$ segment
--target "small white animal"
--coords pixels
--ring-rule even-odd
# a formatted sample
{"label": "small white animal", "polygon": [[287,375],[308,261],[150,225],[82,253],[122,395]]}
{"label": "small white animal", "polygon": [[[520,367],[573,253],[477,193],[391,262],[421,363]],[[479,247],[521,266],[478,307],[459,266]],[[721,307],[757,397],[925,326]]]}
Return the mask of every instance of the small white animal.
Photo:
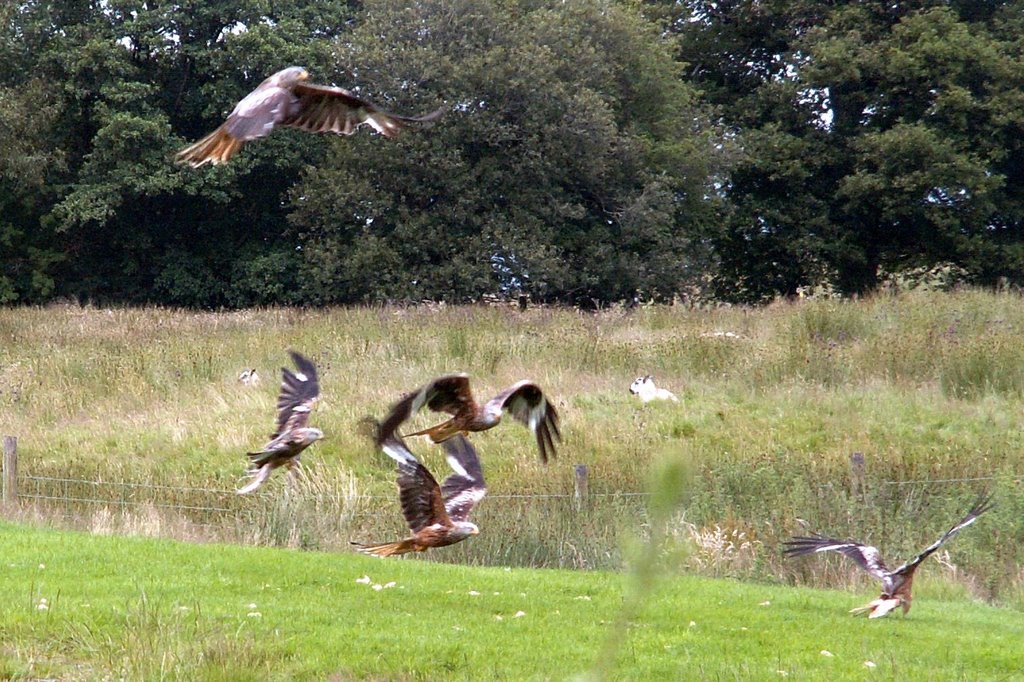
{"label": "small white animal", "polygon": [[652,375],[645,375],[647,376],[637,377],[630,386],[630,393],[639,396],[644,403],[648,402],[652,400],[670,400],[678,403],[678,398],[670,391],[666,389],[656,387]]}
{"label": "small white animal", "polygon": [[255,386],[260,384],[260,377],[255,368],[247,368],[238,376],[238,381],[247,386]]}

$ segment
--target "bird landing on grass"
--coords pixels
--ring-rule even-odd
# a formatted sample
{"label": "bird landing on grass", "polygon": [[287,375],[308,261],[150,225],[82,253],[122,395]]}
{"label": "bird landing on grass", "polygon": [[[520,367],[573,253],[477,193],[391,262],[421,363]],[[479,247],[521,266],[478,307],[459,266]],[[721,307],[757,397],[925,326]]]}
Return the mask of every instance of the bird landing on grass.
{"label": "bird landing on grass", "polygon": [[885,565],[877,548],[848,540],[839,540],[816,534],[809,536],[798,536],[784,543],[788,547],[783,551],[787,557],[831,551],[837,552],[851,559],[861,568],[882,582],[883,590],[880,597],[863,606],[851,610],[853,614],[869,613],[869,618],[881,618],[900,606],[905,616],[910,611],[912,601],[911,590],[915,571],[923,561],[962,529],[974,523],[980,515],[991,509],[990,497],[982,496],[967,514],[936,541],[912,559],[894,570],[889,570]]}

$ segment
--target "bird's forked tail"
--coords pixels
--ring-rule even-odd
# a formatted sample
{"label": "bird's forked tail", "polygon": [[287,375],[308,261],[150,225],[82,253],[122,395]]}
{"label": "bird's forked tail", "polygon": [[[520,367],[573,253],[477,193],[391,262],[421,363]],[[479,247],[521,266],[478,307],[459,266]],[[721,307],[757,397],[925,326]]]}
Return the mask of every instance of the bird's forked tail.
{"label": "bird's forked tail", "polygon": [[387,557],[417,551],[419,551],[416,546],[414,540],[410,538],[402,541],[373,545],[366,545],[355,542],[351,542],[356,550],[364,554],[381,557]]}

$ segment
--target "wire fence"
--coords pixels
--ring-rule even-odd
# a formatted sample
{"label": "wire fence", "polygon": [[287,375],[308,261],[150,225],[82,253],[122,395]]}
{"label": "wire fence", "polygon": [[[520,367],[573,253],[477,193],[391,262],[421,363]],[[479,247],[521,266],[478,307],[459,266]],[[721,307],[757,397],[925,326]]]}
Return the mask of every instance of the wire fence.
{"label": "wire fence", "polygon": [[[247,495],[209,485],[175,485],[157,481],[103,480],[19,471],[12,442],[10,462],[4,453],[4,507],[10,512],[93,532],[139,534],[189,540],[285,546],[332,550],[349,546],[350,540],[375,542],[407,536],[397,494],[365,494],[357,492],[355,482],[336,472],[313,467],[298,478],[275,476],[262,489]],[[971,488],[1021,489],[1021,478],[1015,475],[918,478],[903,480],[878,480],[866,474],[863,456],[853,453],[847,475],[828,481],[786,478],[781,472],[767,488],[720,478],[713,469],[695,477],[690,501],[679,517],[678,531],[726,528],[749,533],[773,553],[786,534],[811,528],[842,532],[872,529],[873,540],[902,539],[907,527],[900,519],[923,518],[938,507],[938,524],[958,513]],[[590,490],[586,468],[577,464],[572,492],[491,491],[473,512],[473,520],[485,531],[476,539],[445,551],[442,559],[467,563],[556,567],[620,567],[625,537],[635,538],[647,532],[651,492]],[[914,528],[925,536],[933,530]]]}
{"label": "wire fence", "polygon": [[[19,504],[71,515],[101,508],[126,513],[143,508],[173,512],[194,523],[209,524],[227,520],[251,521],[253,515],[266,508],[268,500],[278,495],[301,497],[314,506],[344,506],[347,519],[392,519],[398,510],[397,496],[358,494],[315,486],[287,485],[283,491],[271,485],[255,494],[240,496],[234,491],[201,486],[175,486],[148,482],[96,480],[55,476],[27,475],[19,473],[16,478]],[[609,504],[620,508],[629,501],[632,508],[641,509],[651,497],[651,493],[640,491],[613,492],[561,493],[489,493],[485,499],[490,508],[511,508],[516,502],[597,509]],[[1001,478],[993,476],[899,480],[875,480],[865,485],[872,486],[927,487],[971,483],[995,482]],[[822,483],[815,486],[819,491],[847,487],[846,482],[838,483]],[[860,482],[856,487],[863,488],[866,482]]]}

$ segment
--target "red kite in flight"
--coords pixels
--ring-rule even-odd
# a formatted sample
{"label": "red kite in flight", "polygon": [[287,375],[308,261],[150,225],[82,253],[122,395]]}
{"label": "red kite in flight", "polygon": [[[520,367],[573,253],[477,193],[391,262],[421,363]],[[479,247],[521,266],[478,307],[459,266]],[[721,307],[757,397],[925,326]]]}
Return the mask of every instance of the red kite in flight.
{"label": "red kite in flight", "polygon": [[369,125],[386,137],[392,137],[409,124],[433,121],[441,115],[441,109],[421,117],[409,117],[391,114],[345,89],[308,83],[309,73],[302,67],[289,67],[272,75],[239,102],[223,124],[210,134],[176,153],[176,161],[198,167],[207,163],[218,164],[228,162],[246,141],[269,135],[276,126],[293,127],[309,132],[351,135],[361,124]]}
{"label": "red kite in flight", "polygon": [[457,435],[444,442],[449,464],[455,473],[449,475],[440,487],[432,475],[397,438],[388,438],[381,444],[382,450],[399,464],[397,481],[403,513],[413,535],[403,541],[374,545],[353,544],[362,553],[383,557],[421,551],[453,544],[480,533],[478,527],[467,519],[469,514],[486,494],[485,482],[477,453],[465,437]]}
{"label": "red kite in flight", "polygon": [[970,525],[982,514],[991,508],[990,497],[982,497],[963,518],[940,538],[911,560],[894,570],[887,569],[881,558],[877,548],[852,541],[842,541],[818,535],[796,537],[784,543],[788,547],[783,552],[790,557],[819,552],[835,551],[853,560],[856,564],[883,583],[882,595],[864,606],[850,611],[857,614],[870,611],[869,618],[883,617],[900,605],[905,615],[910,609],[912,600],[911,591],[914,573],[921,562],[962,529]]}
{"label": "red kite in flight", "polygon": [[481,407],[476,404],[470,388],[468,374],[457,374],[439,377],[395,403],[381,424],[377,434],[378,445],[395,435],[399,426],[425,406],[431,410],[452,415],[447,421],[406,436],[426,435],[435,443],[443,442],[457,433],[465,434],[489,429],[497,425],[506,411],[530,429],[536,436],[541,459],[545,463],[556,454],[554,440],[561,440],[558,424],[558,415],[552,403],[546,399],[539,386],[531,381],[520,381],[508,387]]}
{"label": "red kite in flight", "polygon": [[286,466],[293,475],[297,474],[301,452],[323,436],[322,430],[307,426],[311,411],[319,396],[319,387],[316,369],[312,362],[297,352],[289,351],[290,355],[298,370],[294,373],[286,368],[282,368],[282,382],[277,404],[277,427],[270,440],[260,451],[247,453],[250,460],[249,475],[254,479],[236,493],[245,494],[258,489],[276,468]]}

